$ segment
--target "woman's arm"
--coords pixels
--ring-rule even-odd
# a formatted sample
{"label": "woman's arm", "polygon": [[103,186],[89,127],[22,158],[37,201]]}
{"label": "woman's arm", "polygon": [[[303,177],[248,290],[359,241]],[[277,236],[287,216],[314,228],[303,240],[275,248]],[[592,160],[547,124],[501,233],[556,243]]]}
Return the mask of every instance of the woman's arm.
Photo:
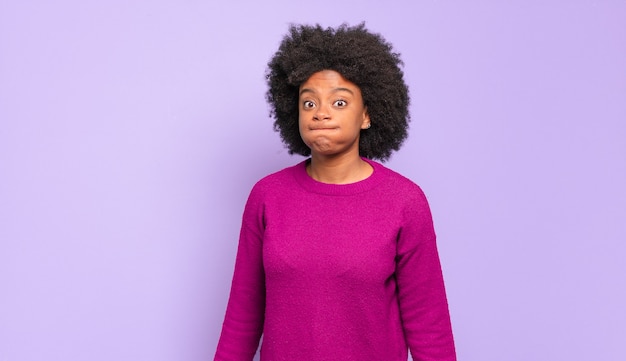
{"label": "woman's arm", "polygon": [[448,307],[441,267],[436,245],[436,239],[429,207],[425,197],[420,189],[418,196],[413,198],[405,210],[403,224],[398,240],[396,272],[400,310],[406,339],[412,356],[415,361],[455,361],[456,357]]}
{"label": "woman's arm", "polygon": [[230,295],[222,330],[214,361],[252,361],[258,347],[264,324],[265,300],[265,281],[262,254],[263,220],[262,209],[260,198],[253,190],[249,198],[244,212]]}

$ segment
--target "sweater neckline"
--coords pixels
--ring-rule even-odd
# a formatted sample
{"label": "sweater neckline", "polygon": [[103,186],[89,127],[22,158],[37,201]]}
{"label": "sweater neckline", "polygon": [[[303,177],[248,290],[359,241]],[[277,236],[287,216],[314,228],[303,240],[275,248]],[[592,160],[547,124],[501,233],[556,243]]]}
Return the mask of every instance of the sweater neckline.
{"label": "sweater neckline", "polygon": [[379,163],[366,158],[361,158],[373,167],[373,172],[365,179],[353,183],[343,184],[333,184],[320,182],[312,178],[306,171],[306,166],[310,161],[310,157],[296,165],[293,173],[299,185],[307,191],[320,194],[344,196],[356,194],[370,190],[380,183],[383,177],[383,171],[384,167]]}

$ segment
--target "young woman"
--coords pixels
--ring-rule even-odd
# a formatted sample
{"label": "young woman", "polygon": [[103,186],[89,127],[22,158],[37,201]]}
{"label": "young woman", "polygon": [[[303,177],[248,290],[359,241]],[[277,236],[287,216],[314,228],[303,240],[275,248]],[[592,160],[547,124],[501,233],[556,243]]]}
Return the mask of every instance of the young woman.
{"label": "young woman", "polygon": [[456,358],[443,280],[430,211],[425,196],[415,183],[371,159],[385,160],[399,147],[407,136],[409,99],[399,57],[381,36],[371,33],[362,24],[355,27],[341,26],[335,29],[316,26],[293,26],[269,64],[267,76],[269,88],[267,96],[275,121],[274,126],[291,153],[309,156],[305,161],[263,178],[253,187],[244,212],[230,297],[215,361],[252,361],[262,335],[261,361],[334,361],[355,360],[406,361],[409,349],[414,360],[452,361]]}

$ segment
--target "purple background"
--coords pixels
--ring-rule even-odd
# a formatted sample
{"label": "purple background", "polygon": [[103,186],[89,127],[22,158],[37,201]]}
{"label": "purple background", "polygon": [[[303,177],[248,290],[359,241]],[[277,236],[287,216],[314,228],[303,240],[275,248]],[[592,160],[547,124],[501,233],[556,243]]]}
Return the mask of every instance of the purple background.
{"label": "purple background", "polygon": [[320,1],[313,3],[290,1],[3,1],[0,5],[0,361],[69,360],[196,361],[212,359],[227,301],[242,209],[249,190],[258,178],[301,160],[286,153],[272,127],[264,97],[264,67],[291,23],[352,24],[365,20],[369,29],[383,34],[402,55],[412,98],[412,124],[408,143],[386,164],[420,184],[429,196],[435,220],[460,360],[492,361],[563,360],[626,360],[626,26],[626,1]]}

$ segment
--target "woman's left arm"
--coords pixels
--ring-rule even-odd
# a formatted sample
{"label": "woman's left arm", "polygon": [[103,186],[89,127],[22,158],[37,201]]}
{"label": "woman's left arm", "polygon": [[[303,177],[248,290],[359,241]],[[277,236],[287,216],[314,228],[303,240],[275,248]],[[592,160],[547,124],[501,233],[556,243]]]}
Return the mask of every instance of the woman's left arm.
{"label": "woman's left arm", "polygon": [[430,210],[424,194],[420,191],[410,201],[404,210],[403,223],[398,239],[397,250],[396,273],[400,309],[405,336],[414,361],[455,361],[456,357],[449,312],[440,262],[436,244],[436,239]]}

